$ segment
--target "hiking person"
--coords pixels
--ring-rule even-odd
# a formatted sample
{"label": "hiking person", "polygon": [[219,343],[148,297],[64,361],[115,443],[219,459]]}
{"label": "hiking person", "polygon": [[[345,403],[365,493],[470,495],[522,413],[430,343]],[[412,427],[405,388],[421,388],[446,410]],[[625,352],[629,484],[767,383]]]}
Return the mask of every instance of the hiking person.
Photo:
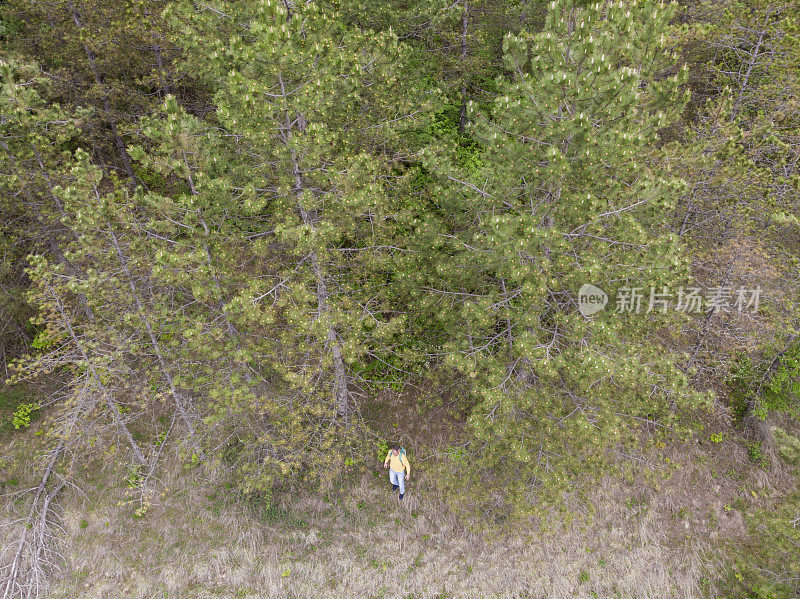
{"label": "hiking person", "polygon": [[399,489],[399,499],[402,500],[405,493],[405,486],[404,481],[409,480],[410,472],[410,465],[406,456],[405,451],[399,444],[395,444],[390,449],[384,461],[384,468],[389,468],[390,481],[394,491]]}

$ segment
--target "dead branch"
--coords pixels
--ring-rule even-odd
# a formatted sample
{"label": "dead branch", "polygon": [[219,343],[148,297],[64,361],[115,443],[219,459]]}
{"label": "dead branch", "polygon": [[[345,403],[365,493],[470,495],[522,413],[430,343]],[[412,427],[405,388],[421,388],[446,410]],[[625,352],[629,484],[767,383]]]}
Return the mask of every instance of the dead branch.
{"label": "dead branch", "polygon": [[6,555],[14,553],[9,562],[0,566],[0,578],[4,579],[2,583],[2,599],[37,599],[44,596],[47,585],[47,573],[57,567],[62,558],[57,549],[53,532],[58,526],[55,522],[55,515],[53,505],[54,500],[67,483],[60,478],[54,484],[50,484],[55,475],[54,469],[65,447],[63,439],[50,453],[49,459],[36,487],[32,489],[34,496],[25,518],[8,524],[22,526],[18,539],[5,547],[0,555],[0,564],[4,563]]}

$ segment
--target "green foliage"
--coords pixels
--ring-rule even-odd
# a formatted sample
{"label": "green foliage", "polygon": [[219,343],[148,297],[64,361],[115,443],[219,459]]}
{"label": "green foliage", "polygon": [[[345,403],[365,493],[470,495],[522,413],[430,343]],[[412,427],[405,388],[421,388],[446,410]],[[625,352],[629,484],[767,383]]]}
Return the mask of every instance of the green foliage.
{"label": "green foliage", "polygon": [[389,445],[388,441],[384,440],[379,440],[376,446],[377,448],[377,457],[379,460],[383,460],[389,452]]}
{"label": "green foliage", "polygon": [[57,340],[52,338],[53,331],[47,329],[43,329],[38,333],[31,343],[31,347],[35,349],[44,350],[52,347]]}
{"label": "green foliage", "polygon": [[800,508],[800,495],[795,492],[773,506],[748,510],[745,514],[748,536],[740,541],[728,541],[722,548],[726,557],[723,577],[716,585],[721,596],[737,599],[787,599],[796,596],[796,586],[793,582],[800,576],[800,553],[797,549],[800,543],[800,530],[797,526],[797,515]]}
{"label": "green foliage", "polygon": [[0,434],[9,433],[19,429],[29,427],[32,421],[36,420],[40,414],[40,406],[34,393],[24,385],[8,385],[0,387]]}
{"label": "green foliage", "polygon": [[[389,447],[368,442],[353,391],[370,395],[455,371],[458,389],[447,416],[468,421],[470,433],[451,441],[442,463],[459,471],[442,481],[454,497],[500,522],[595,475],[621,445],[692,427],[684,412],[705,405],[709,396],[691,391],[677,361],[653,340],[681,322],[663,314],[614,314],[615,288],[677,286],[691,274],[685,237],[670,233],[667,216],[688,196],[749,227],[797,227],[793,149],[797,111],[788,109],[798,74],[790,49],[798,28],[791,9],[765,22],[780,89],[758,63],[751,82],[693,108],[703,126],[676,134],[687,99],[688,69],[674,57],[675,8],[650,0],[633,3],[467,1],[281,3],[273,0],[125,4],[125,10],[93,0],[7,1],[0,8],[4,58],[0,65],[0,284],[15,297],[0,306],[21,327],[0,339],[16,355],[35,350],[15,363],[15,377],[28,380],[50,373],[73,378],[69,399],[53,408],[81,413],[69,442],[90,437],[98,454],[110,422],[135,456],[140,442],[175,443],[186,468],[222,467],[233,495],[247,497],[270,520],[279,494],[299,486],[331,489],[348,472]],[[773,411],[800,417],[800,344],[737,361],[728,383],[736,418]],[[725,48],[753,47],[752,26],[767,7],[734,3],[710,30],[732,42]],[[39,413],[35,398],[0,395],[4,429],[26,428]],[[730,73],[748,73],[740,51],[723,49],[708,64],[714,85],[736,85]],[[587,318],[576,310],[576,293],[583,283],[594,283],[612,294],[606,311]],[[785,459],[798,460],[797,439],[775,431]],[[153,413],[167,414],[157,436],[139,432]],[[687,188],[682,176],[710,184],[707,195]],[[421,411],[441,409],[444,398],[420,398]],[[126,477],[132,491],[141,487],[140,463]],[[752,461],[763,462],[760,445],[747,448]],[[754,200],[732,208],[736,192]],[[27,60],[43,60],[46,74]]]}
{"label": "green foliage", "polygon": [[448,104],[435,111],[432,123],[429,127],[429,144],[443,143],[450,149],[452,162],[457,168],[472,177],[479,176],[486,164],[482,157],[482,148],[475,140],[459,131],[460,106]]}
{"label": "green foliage", "polygon": [[[399,368],[390,362],[388,363],[381,360],[373,360],[366,362],[359,361],[351,365],[351,369],[355,376],[363,380],[365,387],[374,393],[384,389],[389,389],[395,391],[399,391],[410,376]],[[391,362],[400,362],[397,359],[392,357]]]}
{"label": "green foliage", "polygon": [[767,379],[762,389],[763,393],[763,399],[766,410],[787,414],[800,419],[800,344],[795,344],[782,352],[770,365],[770,370],[767,374]]}
{"label": "green foliage", "polygon": [[290,528],[307,528],[308,524],[304,518],[299,514],[289,509],[285,509],[278,504],[273,493],[261,491],[254,491],[245,495],[244,500],[245,505],[251,514],[269,525]]}
{"label": "green foliage", "polygon": [[781,457],[791,464],[798,464],[800,461],[800,439],[797,437],[788,433],[783,429],[779,427],[773,427],[772,432],[779,454]]}
{"label": "green foliage", "polygon": [[456,467],[467,467],[469,464],[470,458],[469,449],[462,446],[450,446],[447,451],[448,458],[451,460]]}
{"label": "green foliage", "polygon": [[0,18],[0,40],[6,41],[6,43],[14,36],[18,35],[24,31],[24,21],[14,16],[8,15]]}
{"label": "green foliage", "polygon": [[800,345],[794,343],[778,351],[774,349],[767,350],[762,358],[757,360],[746,355],[740,356],[731,367],[727,382],[735,418],[740,422],[751,408],[755,416],[763,420],[772,412],[789,415],[796,418],[800,416]]}
{"label": "green foliage", "polygon": [[418,308],[447,329],[446,365],[460,371],[479,400],[468,421],[476,439],[472,453],[481,466],[499,477],[511,503],[524,510],[535,496],[568,486],[580,473],[599,469],[609,446],[635,441],[639,422],[652,419],[663,425],[674,422],[674,402],[684,408],[703,406],[708,398],[692,392],[672,357],[647,342],[653,319],[607,311],[587,319],[575,309],[574,294],[588,281],[610,291],[623,286],[647,288],[676,285],[687,277],[687,260],[677,236],[664,232],[659,215],[675,203],[683,188],[682,182],[652,168],[658,130],[676,121],[688,97],[681,86],[686,77],[686,66],[677,68],[663,42],[674,7],[665,9],[650,1],[635,6],[579,5],[563,0],[551,4],[543,32],[508,34],[503,43],[506,74],[496,77],[498,94],[490,110],[469,105],[470,133],[480,146],[480,164],[460,165],[453,147],[434,145],[423,154],[425,168],[437,177],[435,190],[449,209],[440,221],[429,215],[417,225],[418,263],[411,280],[433,291],[418,299]]}
{"label": "green foliage", "polygon": [[747,414],[752,397],[757,390],[758,383],[763,377],[763,372],[759,372],[755,362],[747,356],[741,356],[732,366],[730,370],[728,379],[726,381],[731,400],[731,406],[735,420],[740,423]]}
{"label": "green foliage", "polygon": [[30,426],[32,419],[35,419],[41,406],[39,404],[31,403],[26,403],[19,405],[13,415],[13,426],[15,429],[26,428]]}
{"label": "green foliage", "polygon": [[[793,277],[800,255],[795,234],[799,209],[796,191],[800,174],[796,160],[799,114],[792,109],[800,87],[800,64],[797,60],[798,5],[780,5],[759,0],[744,2],[705,1],[682,5],[684,28],[675,39],[692,66],[691,86],[698,99],[684,116],[684,126],[673,128],[672,134],[684,143],[674,145],[668,161],[679,166],[676,173],[685,178],[690,190],[676,215],[676,223],[695,248],[696,262],[704,264],[703,279],[736,281],[752,289],[758,284],[777,300],[762,307],[764,327],[756,332],[746,320],[724,324],[725,334],[714,323],[703,335],[709,362],[700,351],[698,367],[717,377],[719,364],[728,362],[728,356],[739,360],[738,351],[747,351],[754,362],[751,377],[741,371],[749,365],[737,364],[731,392],[737,419],[750,409],[756,417],[764,417],[770,410],[791,413],[797,410],[791,389],[794,367],[789,367],[777,389],[769,389],[772,372],[762,381],[767,366],[783,348],[765,340],[792,338],[797,333],[797,282]],[[740,263],[733,257],[742,248],[746,248],[747,260]],[[732,336],[747,343],[731,342],[729,324],[739,330]]]}
{"label": "green foliage", "polygon": [[[24,54],[44,66],[50,77],[54,100],[63,107],[90,107],[95,111],[92,117],[81,120],[80,146],[91,147],[124,172],[128,169],[123,132],[134,124],[140,115],[151,111],[159,98],[175,81],[174,62],[176,50],[169,42],[165,25],[159,16],[168,3],[163,0],[152,0],[115,5],[95,0],[59,0],[47,7],[28,0],[11,0],[0,4],[0,19],[12,27],[3,44],[5,52]],[[57,143],[56,147],[76,149],[74,143]]]}
{"label": "green foliage", "polygon": [[125,481],[130,490],[140,488],[143,482],[142,473],[142,469],[140,465],[131,463],[127,465],[127,472],[125,477]]}
{"label": "green foliage", "polygon": [[747,451],[749,459],[760,466],[765,463],[765,457],[763,454],[762,446],[762,442],[758,441],[756,442],[750,442],[746,443]]}

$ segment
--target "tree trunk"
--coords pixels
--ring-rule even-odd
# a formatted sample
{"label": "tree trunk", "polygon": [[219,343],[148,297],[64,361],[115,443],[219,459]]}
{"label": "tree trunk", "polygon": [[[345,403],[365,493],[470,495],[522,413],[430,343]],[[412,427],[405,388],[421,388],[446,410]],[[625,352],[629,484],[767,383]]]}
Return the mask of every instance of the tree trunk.
{"label": "tree trunk", "polygon": [[467,41],[469,21],[469,9],[468,0],[464,0],[462,19],[461,52],[461,68],[462,72],[461,91],[462,100],[461,105],[459,123],[459,131],[461,135],[465,135],[467,120],[467,90],[466,85],[467,71],[467,67],[466,63],[468,54],[468,48]]}
{"label": "tree trunk", "polygon": [[[95,83],[103,89],[103,109],[109,120],[109,125],[125,171],[133,187],[136,187],[139,183],[133,171],[130,157],[125,144],[118,132],[115,119],[112,115],[108,95],[105,90],[103,79],[96,65],[96,58],[94,53],[89,46],[84,44],[84,48]],[[72,18],[79,30],[84,28],[74,4],[70,4],[70,10]]]}
{"label": "tree trunk", "polygon": [[741,84],[740,89],[731,111],[731,122],[735,119],[737,113],[754,66],[764,39],[765,33],[764,28],[766,28],[771,13],[767,13],[765,16],[764,23],[762,29],[759,33],[759,38],[753,51]]}
{"label": "tree trunk", "polygon": [[[334,393],[336,413],[347,423],[350,411],[347,373],[338,337],[334,326],[329,322],[330,310],[328,304],[329,294],[327,286],[326,275],[316,252],[312,251],[309,256],[315,276],[318,317],[327,321],[326,350],[331,351],[334,364]],[[290,142],[292,123],[287,115],[285,122],[284,137],[284,142],[291,155],[293,176],[295,185],[296,204],[301,216],[303,223],[312,229],[317,229],[315,220],[303,203],[303,194],[306,189],[298,159]],[[279,77],[283,96],[287,95],[282,77]]]}
{"label": "tree trunk", "polygon": [[142,466],[146,465],[146,460],[137,443],[123,421],[122,415],[118,405],[105,385],[91,362],[83,345],[78,338],[60,299],[54,291],[47,285],[48,290],[52,295],[63,323],[79,352],[91,375],[101,392],[104,401],[110,410],[115,427],[118,433],[125,438],[132,450],[134,458],[138,465]]}
{"label": "tree trunk", "polygon": [[159,342],[154,333],[152,326],[142,303],[126,258],[123,252],[113,229],[109,227],[110,232],[123,272],[128,280],[131,291],[136,303],[138,312],[144,323],[152,346],[158,360],[162,374],[168,384],[179,414],[187,428],[193,445],[201,458],[205,455],[200,444],[195,428],[194,421],[185,408],[184,399],[175,386],[174,381],[163,356]]}
{"label": "tree trunk", "polygon": [[[205,262],[209,269],[215,286],[221,297],[223,296],[223,288],[219,280],[216,269],[214,265],[212,253],[207,241],[203,239],[203,248],[206,253],[206,258]],[[238,334],[239,332],[224,313],[224,301],[220,299],[220,303],[217,307],[227,328],[229,337],[235,340],[238,348],[241,349],[241,343]],[[186,175],[192,196],[198,196],[185,150],[181,141],[181,146],[182,158]],[[198,216],[206,237],[210,237],[210,227],[205,219],[201,208],[197,209]],[[241,371],[249,385],[255,383],[254,382],[247,365],[243,364],[241,367]]]}

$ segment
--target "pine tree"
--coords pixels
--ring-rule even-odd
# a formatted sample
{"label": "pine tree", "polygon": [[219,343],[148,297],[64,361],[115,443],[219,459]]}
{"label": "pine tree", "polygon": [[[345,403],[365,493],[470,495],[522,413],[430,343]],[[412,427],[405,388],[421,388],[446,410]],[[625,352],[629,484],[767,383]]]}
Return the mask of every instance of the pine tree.
{"label": "pine tree", "polygon": [[[669,422],[673,405],[686,405],[686,381],[675,368],[675,360],[643,342],[643,334],[655,325],[651,314],[614,314],[614,290],[623,287],[661,290],[681,282],[687,266],[676,236],[663,231],[663,221],[682,183],[657,170],[647,156],[661,129],[677,119],[685,100],[681,87],[685,74],[664,51],[664,38],[674,7],[653,2],[601,3],[581,7],[570,0],[553,1],[542,33],[507,35],[504,44],[507,77],[498,79],[499,95],[490,113],[473,108],[471,133],[481,142],[480,167],[459,175],[445,153],[428,152],[428,168],[438,173],[443,190],[449,189],[450,231],[443,232],[430,220],[419,230],[422,238],[439,238],[435,274],[434,292],[421,299],[423,308],[435,308],[455,340],[449,344],[447,362],[473,381],[477,403],[470,421],[486,465],[510,465],[512,498],[524,498],[547,482],[551,490],[591,467],[619,442],[631,437],[639,421]],[[577,309],[576,294],[585,282],[612,293],[611,305],[602,313],[586,318]]]}
{"label": "pine tree", "polygon": [[65,225],[59,221],[63,214],[51,191],[55,180],[59,180],[64,161],[60,153],[79,133],[69,117],[59,106],[47,106],[42,97],[47,82],[35,66],[13,58],[0,62],[0,103],[3,107],[4,118],[0,126],[0,244],[4,256],[0,268],[0,287],[4,291],[0,303],[0,313],[6,325],[0,336],[0,347],[7,377],[7,362],[29,346],[35,332],[27,321],[32,311],[25,301],[25,257],[35,251],[45,253],[55,261],[66,261],[62,249]]}
{"label": "pine tree", "polygon": [[[319,450],[330,454],[330,465],[344,462],[337,454],[357,418],[355,392],[366,363],[381,358],[382,349],[394,343],[405,319],[392,301],[388,286],[394,274],[392,234],[397,226],[386,185],[391,178],[390,164],[407,153],[398,131],[416,122],[409,115],[416,95],[398,76],[398,67],[409,52],[392,33],[358,32],[344,25],[338,16],[309,3],[295,6],[265,0],[251,6],[219,5],[214,12],[175,6],[171,17],[191,58],[188,68],[219,91],[215,94],[218,148],[211,152],[190,117],[172,112],[164,130],[173,148],[161,154],[185,165],[173,170],[186,183],[197,211],[208,210],[217,224],[224,212],[249,242],[226,248],[225,233],[209,251],[217,259],[248,265],[249,276],[223,291],[223,316],[237,332],[234,336],[252,370],[260,371],[272,398],[249,389],[248,410],[261,411],[265,429],[246,448],[269,462],[285,455],[281,468],[296,470]],[[221,407],[217,423],[236,411]],[[219,406],[239,405],[229,393]],[[309,450],[307,438],[319,440]]]}
{"label": "pine tree", "polygon": [[159,97],[173,90],[174,78],[172,63],[177,53],[176,48],[167,43],[165,29],[160,15],[167,3],[162,0],[125,0],[116,3],[98,2],[94,0],[60,0],[44,3],[27,0],[13,0],[0,6],[0,17],[15,24],[6,32],[3,47],[20,52],[41,64],[50,81],[49,99],[63,106],[93,108],[92,117],[81,119],[81,135],[87,148],[91,148],[94,160],[108,170],[119,170],[133,183],[137,182],[127,150],[129,142],[129,128],[139,116],[152,110]]}

